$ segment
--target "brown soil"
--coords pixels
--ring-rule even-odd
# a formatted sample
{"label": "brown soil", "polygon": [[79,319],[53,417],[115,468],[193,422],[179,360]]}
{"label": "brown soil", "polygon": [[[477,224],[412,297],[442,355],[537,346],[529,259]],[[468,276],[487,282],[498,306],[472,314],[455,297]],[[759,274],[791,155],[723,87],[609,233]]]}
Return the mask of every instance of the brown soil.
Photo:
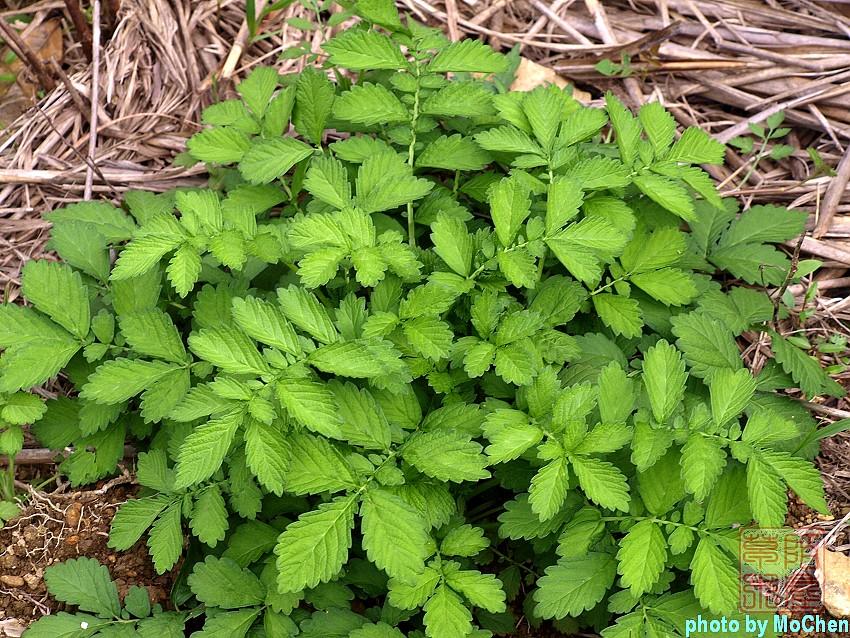
{"label": "brown soil", "polygon": [[143,539],[127,552],[118,552],[107,547],[109,527],[118,505],[132,497],[138,488],[130,483],[130,476],[126,475],[89,491],[48,494],[32,491],[23,513],[0,531],[0,636],[20,636],[22,628],[48,613],[55,613],[65,607],[46,592],[44,570],[50,565],[81,556],[95,558],[108,567],[122,598],[130,585],[140,585],[148,588],[152,602],[167,606],[175,571],[159,576],[154,569]]}

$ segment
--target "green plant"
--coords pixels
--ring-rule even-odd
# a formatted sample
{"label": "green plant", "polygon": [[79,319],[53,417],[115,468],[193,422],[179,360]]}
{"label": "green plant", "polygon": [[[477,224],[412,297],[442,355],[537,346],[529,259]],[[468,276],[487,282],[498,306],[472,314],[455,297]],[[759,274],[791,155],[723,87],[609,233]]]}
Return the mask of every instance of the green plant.
{"label": "green plant", "polygon": [[598,72],[609,77],[621,77],[623,78],[631,76],[634,72],[631,60],[631,56],[626,52],[622,50],[620,58],[620,64],[606,58],[601,60],[594,65],[594,69]]}
{"label": "green plant", "polygon": [[[792,145],[775,143],[768,149],[771,141],[779,139],[789,134],[792,129],[781,126],[785,118],[784,111],[779,110],[765,120],[766,128],[760,124],[749,122],[748,127],[753,137],[737,137],[730,140],[729,144],[739,149],[746,154],[752,154],[751,165],[745,176],[741,181],[741,185],[746,184],[761,161],[765,157],[776,160],[790,156],[796,150]],[[818,167],[816,157],[810,153],[810,156]],[[757,148],[756,143],[760,143]]]}
{"label": "green plant", "polygon": [[[144,535],[159,573],[186,557],[171,600],[206,616],[200,636],[250,636],[480,637],[516,626],[507,602],[523,603],[530,623],[554,618],[565,631],[591,625],[610,638],[641,632],[683,635],[685,618],[735,613],[737,606],[736,525],[782,526],[788,486],[818,511],[826,511],[820,477],[810,461],[820,433],[808,412],[777,389],[800,388],[807,397],[843,392],[812,357],[769,327],[775,310],[767,294],[744,284],[780,286],[791,270],[791,261],[773,245],[802,233],[806,213],[760,205],[738,214],[734,200],[720,198],[699,163],[721,163],[725,147],[695,127],[676,138],[675,120],[658,104],[646,104],[635,117],[610,94],[604,110],[583,107],[555,86],[524,93],[500,92],[505,83],[452,78],[448,74],[504,72],[505,59],[477,41],[448,42],[439,31],[401,20],[391,3],[359,3],[366,21],[324,44],[329,68],[358,71],[356,82],[308,68],[284,88],[272,69],[257,69],[237,87],[241,96],[206,109],[206,129],[187,142],[191,156],[210,165],[211,189],[127,193],[126,211],[101,202],[75,204],[51,213],[52,245],[65,262],[29,261],[22,275],[23,293],[34,307],[0,306],[0,392],[19,392],[64,371],[79,395],[52,400],[32,430],[47,446],[76,448],[60,467],[78,485],[111,473],[129,436],[140,450],[136,475],[145,490],[116,514],[109,545],[126,550]],[[774,356],[756,378],[744,367],[734,338],[748,330],[768,336]]]}

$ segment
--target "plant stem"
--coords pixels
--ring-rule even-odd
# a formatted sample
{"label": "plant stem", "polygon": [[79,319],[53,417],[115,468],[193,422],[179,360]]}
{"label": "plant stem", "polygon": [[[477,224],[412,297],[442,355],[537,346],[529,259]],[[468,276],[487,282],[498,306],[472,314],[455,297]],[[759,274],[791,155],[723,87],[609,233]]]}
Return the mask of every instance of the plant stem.
{"label": "plant stem", "polygon": [[[414,158],[416,139],[416,130],[419,114],[421,85],[420,84],[421,69],[418,61],[414,67],[416,83],[416,88],[414,96],[413,110],[411,120],[411,138],[408,150],[408,163],[412,171],[414,164]],[[407,207],[408,235],[409,243],[411,247],[416,247],[415,232],[415,226],[413,206],[413,202],[408,202]]]}

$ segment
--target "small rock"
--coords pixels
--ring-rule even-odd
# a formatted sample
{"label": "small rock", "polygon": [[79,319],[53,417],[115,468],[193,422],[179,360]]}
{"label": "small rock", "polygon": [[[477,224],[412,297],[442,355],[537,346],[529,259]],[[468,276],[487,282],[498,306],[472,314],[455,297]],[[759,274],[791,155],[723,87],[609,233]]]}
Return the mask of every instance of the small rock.
{"label": "small rock", "polygon": [[36,589],[41,582],[41,577],[35,574],[27,574],[23,576],[23,580],[25,581],[27,586],[31,589]]}
{"label": "small rock", "polygon": [[65,522],[69,527],[76,528],[80,521],[82,509],[82,504],[75,502],[68,506],[65,512]]}
{"label": "small rock", "polygon": [[18,563],[17,557],[11,552],[8,552],[0,556],[0,568],[10,570],[16,568]]}
{"label": "small rock", "polygon": [[824,607],[836,618],[850,618],[850,557],[841,553],[822,548],[817,552],[816,577],[821,587]]}
{"label": "small rock", "polygon": [[6,585],[11,587],[20,588],[24,586],[24,580],[20,576],[8,575],[0,576],[0,582]]}

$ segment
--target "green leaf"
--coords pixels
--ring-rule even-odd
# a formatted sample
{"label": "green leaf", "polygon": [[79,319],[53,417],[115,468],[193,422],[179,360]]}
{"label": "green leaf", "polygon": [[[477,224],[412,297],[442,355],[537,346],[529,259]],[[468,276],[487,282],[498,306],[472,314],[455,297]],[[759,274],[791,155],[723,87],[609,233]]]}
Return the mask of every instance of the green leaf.
{"label": "green leaf", "polygon": [[388,601],[395,607],[400,609],[411,610],[422,606],[433,593],[441,579],[441,574],[430,567],[426,567],[425,571],[416,577],[413,583],[409,584],[390,579],[388,584],[389,588]]}
{"label": "green leaf", "polygon": [[283,479],[286,490],[297,495],[314,494],[325,492],[335,492],[357,488],[358,482],[338,448],[324,438],[305,434],[298,434],[289,436],[290,456],[289,468]]}
{"label": "green leaf", "polygon": [[135,544],[147,530],[162,511],[175,500],[166,494],[159,494],[155,496],[138,499],[132,499],[121,505],[112,521],[109,537],[108,546],[119,551],[127,550]]}
{"label": "green leaf", "polygon": [[273,67],[257,67],[242,81],[237,85],[237,90],[245,103],[257,119],[262,118],[277,87],[279,79],[278,72]]}
{"label": "green leaf", "polygon": [[392,445],[392,435],[391,428],[383,410],[378,404],[368,390],[358,388],[351,382],[342,383],[332,382],[330,387],[342,418],[341,431],[341,438],[355,445],[375,450],[386,450]]}
{"label": "green leaf", "polygon": [[564,618],[568,616],[577,616],[586,610],[593,609],[613,583],[616,575],[616,563],[613,555],[593,552],[581,557],[562,559],[555,565],[546,568],[545,575],[538,582],[539,588],[534,592],[535,614],[543,618]]}
{"label": "green leaf", "polygon": [[354,85],[350,90],[343,93],[334,102],[333,113],[336,118],[360,124],[371,125],[375,124],[407,122],[411,117],[407,109],[395,95],[382,85],[367,82],[361,85]]}
{"label": "green leaf", "polygon": [[643,273],[630,276],[630,281],[655,299],[668,306],[680,306],[689,303],[697,294],[697,288],[689,274],[676,268],[663,268],[656,271]]}
{"label": "green leaf", "polygon": [[283,175],[299,162],[310,156],[314,149],[305,143],[290,137],[282,137],[259,140],[248,149],[239,163],[239,170],[242,176],[251,184],[263,184],[270,183]]}
{"label": "green leaf", "polygon": [[426,98],[421,107],[421,113],[443,117],[483,117],[495,115],[495,110],[493,106],[493,95],[479,83],[455,81]]}
{"label": "green leaf", "polygon": [[81,610],[91,612],[105,618],[118,617],[121,609],[117,588],[110,576],[108,569],[95,559],[80,557],[50,566],[45,571],[44,579],[50,592],[56,599],[69,604],[78,606]]}
{"label": "green leaf", "polygon": [[319,370],[336,375],[357,378],[368,378],[380,376],[386,372],[386,366],[397,360],[400,353],[393,348],[389,342],[378,340],[361,340],[339,342],[321,346],[308,356],[308,362]]}
{"label": "green leaf", "polygon": [[640,172],[633,177],[633,182],[645,195],[666,209],[688,222],[694,221],[696,216],[693,201],[684,187],[663,176],[648,172]]}
{"label": "green leaf", "polygon": [[282,431],[273,424],[267,424],[255,419],[250,419],[245,431],[246,457],[248,465],[262,486],[269,491],[280,496],[284,490],[284,476],[289,466],[291,450],[289,444]]}
{"label": "green leaf", "polygon": [[682,450],[682,477],[689,492],[693,493],[696,501],[702,501],[708,495],[722,473],[726,462],[726,454],[717,439],[697,433],[691,435]]}
{"label": "green leaf", "polygon": [[624,423],[634,409],[634,382],[626,374],[622,367],[616,362],[611,362],[601,370],[598,381],[599,387],[598,403],[600,412],[600,416],[603,423]]}
{"label": "green leaf", "polygon": [[702,606],[717,614],[729,613],[733,610],[737,609],[739,593],[739,579],[737,571],[723,552],[709,537],[703,537],[698,544],[690,565],[692,571],[691,582],[694,587],[694,591]]}
{"label": "green leaf", "polygon": [[80,393],[80,397],[102,404],[115,404],[123,402],[138,394],[170,372],[177,369],[175,365],[160,361],[145,361],[122,358],[105,362],[96,369]]}
{"label": "green leaf", "polygon": [[546,219],[546,234],[551,235],[562,228],[566,223],[576,216],[583,201],[584,194],[578,181],[563,176],[556,176],[550,183],[547,196]]}
{"label": "green leaf", "polygon": [[782,284],[790,267],[790,262],[783,253],[770,245],[760,244],[741,244],[711,250],[710,259],[714,264],[749,283],[761,286],[773,285],[778,286]]}
{"label": "green leaf", "polygon": [[199,601],[210,607],[219,607],[225,609],[235,609],[263,604],[267,590],[262,583],[249,569],[241,567],[229,558],[223,557],[207,556],[203,562],[196,563],[187,581],[189,586]]}
{"label": "green leaf", "polygon": [[676,122],[672,115],[657,101],[644,105],[640,108],[638,116],[657,159],[661,158],[673,142],[676,130]]}
{"label": "green leaf", "polygon": [[134,312],[123,315],[119,318],[121,331],[131,348],[139,354],[157,358],[174,363],[186,363],[186,351],[179,332],[169,316],[157,308],[153,308]]}
{"label": "green leaf", "polygon": [[639,471],[643,471],[656,463],[673,443],[673,435],[671,431],[663,427],[655,428],[644,422],[638,421],[635,426],[633,438],[633,451],[631,459]]}
{"label": "green leaf", "polygon": [[434,73],[457,72],[502,73],[507,67],[507,61],[505,57],[495,52],[492,48],[477,40],[471,39],[462,39],[449,45],[441,50],[428,66],[428,71]]}
{"label": "green leaf", "polygon": [[616,510],[628,511],[630,498],[628,492],[628,485],[626,479],[617,468],[610,463],[592,457],[571,456],[570,461],[579,481],[580,486],[591,500],[603,507]]}
{"label": "green leaf", "polygon": [[509,409],[499,409],[487,415],[483,428],[485,437],[491,442],[485,451],[493,463],[502,463],[517,458],[527,450],[541,441],[543,436],[542,428],[531,424],[527,415],[521,411]]}
{"label": "green leaf", "polygon": [[33,423],[42,417],[47,409],[44,399],[36,395],[20,392],[7,396],[5,403],[0,414],[0,418],[9,423],[17,425],[24,425]]}
{"label": "green leaf", "polygon": [[610,158],[596,156],[578,162],[571,168],[569,177],[579,182],[583,190],[600,190],[625,187],[632,183],[632,174],[628,167],[620,161]]}
{"label": "green leaf", "polygon": [[293,119],[295,130],[317,146],[321,143],[322,136],[332,110],[334,101],[334,87],[324,72],[319,70],[312,66],[308,66],[300,74],[295,86],[296,98]]}
{"label": "green leaf", "polygon": [[351,188],[347,172],[341,162],[335,158],[323,156],[314,156],[310,164],[305,181],[304,186],[312,195],[336,208],[341,209],[349,205],[352,197]]}
{"label": "green leaf", "polygon": [[400,32],[405,33],[406,31],[399,18],[398,10],[392,0],[359,0],[355,6],[354,11],[366,20],[374,23],[383,27],[389,31],[395,33]]}
{"label": "green leaf", "polygon": [[46,248],[57,251],[64,261],[73,266],[94,277],[103,284],[108,280],[111,267],[107,245],[107,240],[99,230],[91,224],[75,221],[55,222],[50,232],[51,238]]}
{"label": "green leaf", "polygon": [[168,506],[163,513],[154,523],[149,534],[148,544],[156,572],[161,575],[175,566],[183,552],[183,535],[181,523],[181,515],[182,505],[179,501]]}
{"label": "green leaf", "polygon": [[57,375],[80,349],[81,345],[78,341],[69,339],[60,341],[54,340],[7,348],[0,358],[0,392],[15,392],[19,390],[25,390],[40,384]]}
{"label": "green leaf", "polygon": [[500,269],[507,279],[516,287],[534,288],[537,282],[537,263],[534,257],[524,248],[514,247],[514,249],[509,251],[502,251],[498,253],[498,261]]}
{"label": "green leaf", "polygon": [[495,614],[503,612],[506,608],[505,601],[506,595],[502,587],[502,583],[492,574],[484,574],[475,570],[459,570],[446,572],[446,583],[454,590],[460,593],[473,605]]}
{"label": "green leaf", "polygon": [[506,247],[511,246],[522,224],[530,213],[530,207],[529,192],[517,178],[512,177],[502,179],[499,183],[492,187],[489,193],[489,198],[492,219],[501,244]]}
{"label": "green leaf", "polygon": [[201,257],[197,250],[189,244],[184,244],[178,248],[168,265],[167,270],[168,279],[181,297],[185,297],[191,291],[198,280],[201,270]]}
{"label": "green leaf", "polygon": [[830,394],[829,378],[820,365],[819,361],[791,343],[781,336],[771,332],[771,345],[776,361],[780,363],[784,371],[792,376],[793,380],[798,383],[801,390],[810,398],[826,393]]}
{"label": "green leaf", "polygon": [[276,385],[276,395],[289,414],[297,421],[312,431],[331,437],[338,438],[340,434],[338,425],[341,420],[332,393],[321,383],[306,379],[289,378],[278,381]]}
{"label": "green leaf", "polygon": [[759,454],[752,453],[747,460],[747,480],[748,496],[754,519],[761,527],[780,527],[784,524],[787,511],[787,497],[786,490],[781,478],[774,468],[765,461]]}
{"label": "green leaf", "polygon": [[624,164],[631,166],[634,162],[637,156],[640,141],[641,127],[638,121],[614,95],[610,90],[605,97],[607,111],[616,136],[617,145]]}
{"label": "green leaf", "polygon": [[678,338],[676,344],[684,354],[694,376],[708,379],[719,368],[727,368],[735,371],[742,367],[740,352],[735,342],[732,332],[721,322],[703,313],[689,313],[677,316],[672,320],[673,332]]}
{"label": "green leaf", "polygon": [[177,455],[178,464],[176,470],[175,489],[182,489],[201,482],[212,476],[221,466],[238,428],[243,420],[243,410],[236,410],[198,426],[184,440]]}
{"label": "green leaf", "polygon": [[397,581],[410,583],[415,582],[416,576],[424,572],[426,559],[432,551],[432,542],[427,532],[427,525],[418,512],[399,497],[381,488],[366,491],[363,497],[360,511],[363,548],[367,551],[368,559]]}
{"label": "green leaf", "polygon": [[620,542],[620,546],[617,556],[619,563],[617,568],[622,577],[623,586],[629,587],[633,596],[637,598],[650,591],[660,577],[664,569],[667,558],[667,543],[659,526],[651,520],[642,520],[632,527]]}
{"label": "green leaf", "polygon": [[223,327],[219,328],[204,328],[188,337],[189,348],[200,358],[211,363],[225,372],[258,376],[268,372],[270,368],[249,338],[242,333],[231,328]]}
{"label": "green leaf", "polygon": [[0,304],[0,347],[6,348],[48,342],[69,342],[73,339],[68,332],[30,307],[26,307],[13,304]]}
{"label": "green leaf", "polygon": [[712,417],[716,425],[721,426],[727,424],[730,420],[737,419],[755,393],[757,381],[748,370],[739,370],[734,372],[728,369],[719,369],[713,376],[710,384],[711,392],[711,405]]}
{"label": "green leaf", "polygon": [[501,126],[478,133],[474,136],[476,142],[484,149],[495,152],[538,155],[542,158],[544,153],[542,148],[524,132],[512,126]]}
{"label": "green leaf", "polygon": [[280,308],[287,319],[322,343],[331,343],[337,340],[338,334],[325,308],[321,305],[313,294],[301,288],[291,285],[287,288],[278,288],[277,292],[280,303]]}
{"label": "green leaf", "polygon": [[441,431],[417,432],[408,439],[403,448],[402,453],[403,458],[417,469],[427,475],[442,481],[462,482],[467,481],[475,481],[489,477],[489,473],[484,469],[487,465],[487,458],[481,454],[482,447],[467,436],[451,430]]}
{"label": "green leaf", "polygon": [[485,549],[490,545],[489,539],[484,536],[484,530],[479,527],[474,527],[468,524],[464,524],[449,531],[440,544],[440,553],[445,556],[457,556],[470,557],[476,555]]}
{"label": "green leaf", "polygon": [[492,161],[492,157],[470,138],[457,134],[450,136],[441,136],[429,144],[422,152],[416,160],[416,167],[427,167],[458,171],[479,171]]}
{"label": "green leaf", "polygon": [[463,604],[461,597],[445,584],[440,584],[435,592],[422,607],[424,611],[425,635],[429,638],[452,638],[468,635],[472,628],[472,615]]}
{"label": "green leaf", "polygon": [[654,417],[658,423],[665,423],[673,414],[683,399],[687,375],[681,354],[671,345],[662,339],[654,346],[648,350],[645,356],[642,375]]}
{"label": "green leaf", "polygon": [[231,315],[238,327],[250,337],[293,355],[300,357],[302,350],[297,334],[278,307],[266,301],[253,297],[240,298],[235,296],[232,301]]}
{"label": "green leaf", "polygon": [[241,231],[233,229],[227,229],[217,234],[210,238],[209,247],[210,252],[225,266],[233,271],[237,271],[242,269],[248,257],[245,239]]}
{"label": "green leaf", "polygon": [[434,317],[427,317],[423,316],[414,318],[404,322],[403,327],[404,333],[410,344],[418,353],[427,358],[435,361],[449,356],[453,336],[453,332],[447,324]]}
{"label": "green leaf", "polygon": [[193,505],[190,520],[190,526],[194,535],[202,542],[214,548],[220,541],[224,540],[228,526],[226,506],[219,487],[214,484],[201,491],[197,496]]}
{"label": "green leaf", "polygon": [[[55,224],[50,234],[53,235],[60,226],[78,223],[84,224],[95,229],[97,233],[101,234],[109,244],[116,244],[131,238],[136,228],[132,219],[122,210],[104,201],[84,201],[67,205],[62,208],[45,213],[43,218]],[[129,196],[128,202],[133,198]]]}
{"label": "green leaf", "polygon": [[28,260],[24,265],[21,276],[21,290],[31,304],[78,338],[85,339],[88,335],[91,316],[88,293],[79,274],[71,269],[69,265],[43,260]]}
{"label": "green leaf", "polygon": [[551,519],[561,508],[564,502],[569,484],[568,463],[566,458],[561,457],[553,460],[538,471],[532,479],[529,489],[529,500],[532,510],[544,521]]}
{"label": "green leaf", "polygon": [[314,587],[321,582],[327,582],[339,573],[347,559],[352,540],[351,533],[354,523],[355,497],[348,497],[321,504],[317,510],[302,514],[296,522],[290,524],[280,536],[276,547],[278,575],[278,587],[281,592],[299,592],[307,587]]}
{"label": "green leaf", "polygon": [[348,30],[321,46],[329,55],[328,61],[333,65],[356,70],[370,70],[387,69],[394,70],[408,68],[408,63],[398,46],[387,36],[372,30]]}
{"label": "green leaf", "polygon": [[720,248],[752,243],[779,243],[796,237],[804,230],[807,217],[805,211],[793,210],[772,205],[756,205],[742,213],[738,219],[733,220],[729,228],[721,237],[719,244]]}
{"label": "green leaf", "polygon": [[465,277],[470,276],[471,266],[474,249],[472,237],[468,234],[466,226],[461,220],[443,213],[440,213],[431,225],[432,232],[430,236],[436,253],[453,271]]}
{"label": "green leaf", "polygon": [[642,334],[643,322],[639,305],[636,300],[614,294],[600,293],[592,297],[594,307],[600,318],[616,334],[628,338],[636,337]]}
{"label": "green leaf", "polygon": [[240,162],[251,143],[247,135],[230,127],[214,127],[194,134],[186,143],[189,154],[196,159],[205,162],[224,164],[232,164]]}
{"label": "green leaf", "polygon": [[667,160],[696,164],[722,164],[726,148],[724,144],[712,138],[709,134],[697,127],[688,127],[666,156]]}
{"label": "green leaf", "polygon": [[194,638],[244,638],[262,610],[261,608],[250,608],[237,611],[221,613],[207,618],[201,631],[194,633]]}
{"label": "green leaf", "polygon": [[821,476],[817,469],[807,460],[795,457],[786,452],[767,450],[759,450],[758,455],[772,467],[782,478],[785,483],[810,507],[822,513],[827,514],[829,510],[824,499],[824,488]]}

